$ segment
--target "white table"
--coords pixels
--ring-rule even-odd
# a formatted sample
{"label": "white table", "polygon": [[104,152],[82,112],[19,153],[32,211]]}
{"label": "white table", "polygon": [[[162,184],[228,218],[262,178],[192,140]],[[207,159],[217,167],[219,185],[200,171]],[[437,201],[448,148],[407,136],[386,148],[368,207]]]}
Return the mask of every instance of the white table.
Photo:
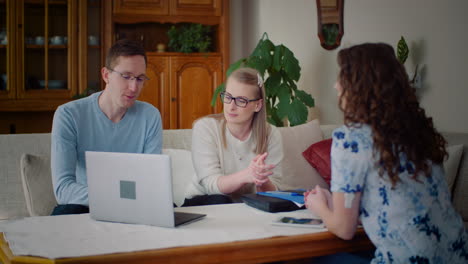
{"label": "white table", "polygon": [[89,218],[89,214],[40,217],[32,217],[0,224],[0,230],[5,238],[0,243],[0,256],[6,264],[13,260],[23,263],[32,263],[38,259],[51,261],[47,263],[60,263],[65,260],[69,263],[87,261],[91,263],[143,262],[149,259],[161,261],[179,258],[186,263],[205,263],[228,262],[250,263],[289,259],[328,254],[335,252],[360,250],[372,248],[371,243],[362,231],[358,232],[357,238],[352,242],[339,239],[325,229],[287,227],[271,225],[272,221],[282,215],[301,217],[311,216],[307,210],[275,214],[263,212],[243,204],[230,204],[179,208],[175,210],[188,212],[205,213],[207,217],[199,221],[175,228],[166,228],[95,221]]}

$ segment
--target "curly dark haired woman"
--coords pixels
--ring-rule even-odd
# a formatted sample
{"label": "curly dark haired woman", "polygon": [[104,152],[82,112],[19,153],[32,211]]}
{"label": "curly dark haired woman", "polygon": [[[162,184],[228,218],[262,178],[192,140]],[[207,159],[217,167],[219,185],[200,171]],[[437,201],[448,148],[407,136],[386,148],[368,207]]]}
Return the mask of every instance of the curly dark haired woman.
{"label": "curly dark haired woman", "polygon": [[[339,107],[344,113],[344,125],[333,132],[331,196],[328,191],[318,187],[306,194],[306,206],[322,217],[329,230],[344,239],[352,239],[360,218],[366,232],[376,247],[373,263],[468,263],[468,237],[461,218],[454,210],[441,164],[447,154],[444,139],[434,128],[432,120],[419,105],[414,89],[410,85],[405,69],[396,58],[393,48],[386,44],[373,44],[367,43],[341,50],[338,54],[338,62],[340,70],[336,87],[339,98]],[[331,208],[326,204],[330,198]]]}

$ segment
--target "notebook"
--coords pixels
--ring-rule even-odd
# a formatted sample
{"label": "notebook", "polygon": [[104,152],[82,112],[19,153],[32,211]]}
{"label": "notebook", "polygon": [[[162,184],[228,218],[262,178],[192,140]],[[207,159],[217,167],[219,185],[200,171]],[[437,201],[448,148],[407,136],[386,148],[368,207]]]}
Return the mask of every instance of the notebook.
{"label": "notebook", "polygon": [[299,206],[295,203],[289,200],[257,194],[245,194],[240,197],[244,203],[250,206],[266,212],[285,212],[298,210],[305,208]]}
{"label": "notebook", "polygon": [[90,215],[92,219],[106,221],[126,223],[151,225],[163,227],[173,227],[203,218],[206,214],[198,214],[178,212],[174,212],[171,170],[171,161],[169,155],[159,154],[147,154],[104,152],[85,151]]}

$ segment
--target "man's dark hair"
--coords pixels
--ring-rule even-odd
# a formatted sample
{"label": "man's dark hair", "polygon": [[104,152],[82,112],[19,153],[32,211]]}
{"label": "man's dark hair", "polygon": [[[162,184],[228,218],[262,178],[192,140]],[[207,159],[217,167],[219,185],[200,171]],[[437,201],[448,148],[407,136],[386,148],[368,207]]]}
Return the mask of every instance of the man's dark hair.
{"label": "man's dark hair", "polygon": [[143,56],[145,61],[145,66],[147,62],[147,57],[145,51],[143,47],[139,42],[132,40],[126,39],[122,39],[113,44],[109,50],[106,59],[106,64],[105,64],[108,69],[113,69],[117,63],[118,58],[121,56],[132,56],[139,55]]}

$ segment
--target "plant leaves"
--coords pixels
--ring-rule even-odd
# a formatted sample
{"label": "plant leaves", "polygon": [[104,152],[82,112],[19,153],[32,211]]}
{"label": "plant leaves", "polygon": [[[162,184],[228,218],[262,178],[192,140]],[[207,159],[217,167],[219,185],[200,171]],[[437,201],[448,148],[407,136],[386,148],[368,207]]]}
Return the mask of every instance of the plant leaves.
{"label": "plant leaves", "polygon": [[264,65],[265,65],[265,68],[270,68],[273,61],[273,57],[272,52],[273,51],[275,46],[274,45],[269,39],[264,39],[266,40],[260,40],[255,49],[250,56],[251,57],[258,57],[262,60]]}
{"label": "plant leaves", "polygon": [[294,54],[291,50],[286,47],[282,46],[284,47],[284,57],[283,62],[285,71],[288,76],[295,81],[299,81],[301,68],[299,65],[299,61],[295,58]]}
{"label": "plant leaves", "polygon": [[269,66],[265,65],[265,61],[264,61],[259,57],[249,57],[245,63],[247,67],[250,67],[255,69],[263,76],[268,67]]}
{"label": "plant leaves", "polygon": [[307,120],[308,112],[307,108],[304,104],[304,103],[295,98],[294,98],[290,105],[288,113],[288,117],[291,126],[294,126],[305,123]]}
{"label": "plant leaves", "polygon": [[276,96],[278,92],[280,84],[281,84],[281,75],[279,72],[275,72],[271,74],[265,82],[265,88],[267,96],[268,97],[272,96]]}
{"label": "plant leaves", "polygon": [[219,93],[225,90],[225,83],[220,84],[215,90],[211,101],[211,106],[214,107],[216,105],[216,101],[218,97]]}
{"label": "plant leaves", "polygon": [[297,86],[294,81],[295,80],[292,80],[288,74],[283,70],[280,71],[282,72],[280,72],[283,79],[283,82],[287,84],[292,90],[297,90]]}
{"label": "plant leaves", "polygon": [[280,71],[282,67],[283,63],[282,64],[283,50],[284,45],[279,45],[275,47],[273,58],[273,63],[272,68],[277,71]]}
{"label": "plant leaves", "polygon": [[273,125],[277,127],[282,127],[284,126],[281,118],[278,117],[277,112],[278,111],[272,110],[268,116],[267,119],[268,122]]}
{"label": "plant leaves", "polygon": [[296,90],[295,93],[296,97],[306,105],[306,106],[310,107],[314,107],[314,100],[311,95],[307,93],[304,91],[300,90]]}
{"label": "plant leaves", "polygon": [[328,23],[322,25],[322,33],[324,37],[325,41],[325,45],[330,46],[334,46],[337,41],[338,36],[339,32],[339,25],[335,23]]}
{"label": "plant leaves", "polygon": [[401,38],[398,43],[397,46],[397,57],[401,64],[404,64],[409,54],[409,49],[403,36],[401,36]]}
{"label": "plant leaves", "polygon": [[210,51],[212,45],[211,38],[211,26],[207,25],[188,23],[190,24],[184,24],[177,26],[173,26],[168,30],[167,34],[169,38],[168,47],[173,51],[186,53],[199,52],[205,52]]}
{"label": "plant leaves", "polygon": [[282,85],[281,84],[280,89],[278,92],[279,103],[277,105],[277,114],[280,119],[282,119],[287,116],[290,110],[290,107],[291,95],[289,91],[289,87],[286,86],[286,85]]}
{"label": "plant leaves", "polygon": [[[229,76],[235,70],[241,67],[250,67],[258,70],[261,76],[264,77],[266,94],[265,103],[268,122],[276,126],[283,126],[283,119],[288,118],[291,125],[296,125],[304,123],[307,121],[308,112],[307,107],[313,107],[315,104],[313,97],[306,92],[297,88],[296,82],[299,81],[301,68],[298,61],[295,57],[293,52],[283,45],[275,46],[268,38],[265,32],[252,53],[248,58],[241,59],[230,65],[226,75]],[[214,106],[218,97],[220,90],[225,89],[224,84],[221,89],[219,85],[212,99],[212,106]]]}
{"label": "plant leaves", "polygon": [[245,58],[241,58],[243,59],[240,59],[234,63],[230,65],[227,71],[226,76],[227,77],[229,77],[233,71],[234,71],[241,67],[242,64],[246,62],[247,59]]}

